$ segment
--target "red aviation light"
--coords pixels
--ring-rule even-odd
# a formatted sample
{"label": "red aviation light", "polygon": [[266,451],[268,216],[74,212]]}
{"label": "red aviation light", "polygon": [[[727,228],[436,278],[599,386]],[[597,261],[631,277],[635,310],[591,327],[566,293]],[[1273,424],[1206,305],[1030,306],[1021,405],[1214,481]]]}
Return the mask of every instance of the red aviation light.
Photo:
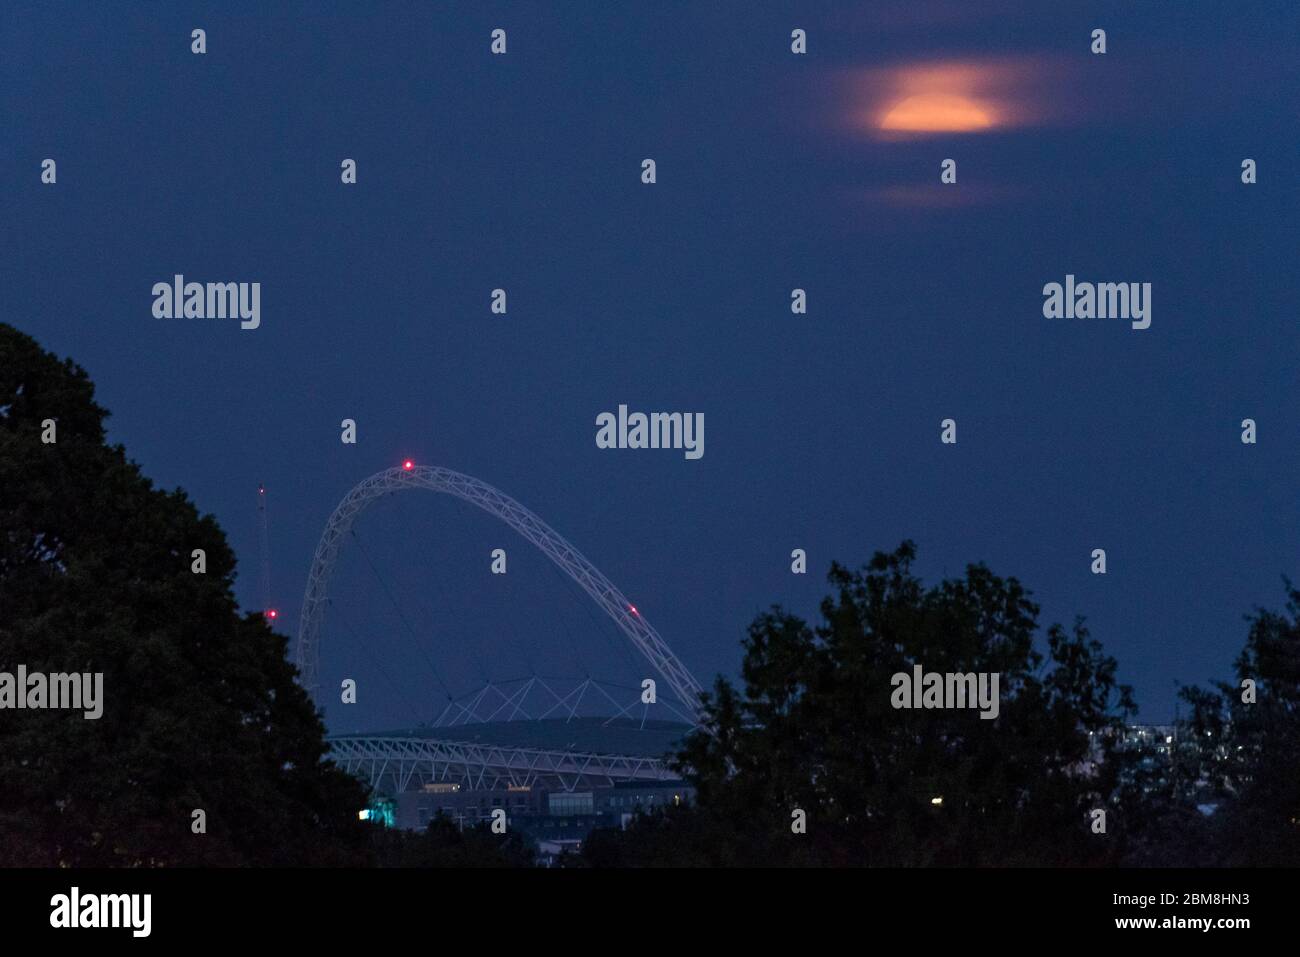
{"label": "red aviation light", "polygon": [[402,466],[403,470],[409,471],[413,470],[414,466],[414,462],[409,459],[403,461]]}
{"label": "red aviation light", "polygon": [[276,619],[278,616],[278,611],[275,609],[268,609],[265,613],[265,617],[269,619]]}

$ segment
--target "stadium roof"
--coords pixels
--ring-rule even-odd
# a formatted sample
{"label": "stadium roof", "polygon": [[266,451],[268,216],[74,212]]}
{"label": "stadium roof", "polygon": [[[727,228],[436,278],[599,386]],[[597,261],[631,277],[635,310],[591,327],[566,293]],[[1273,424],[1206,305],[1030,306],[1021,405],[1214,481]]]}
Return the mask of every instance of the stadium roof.
{"label": "stadium roof", "polygon": [[411,729],[330,735],[336,739],[361,738],[417,738],[493,746],[658,758],[674,752],[693,727],[685,723],[670,721],[645,721],[623,718],[576,717],[571,719],[526,720],[463,724],[451,727],[419,727]]}

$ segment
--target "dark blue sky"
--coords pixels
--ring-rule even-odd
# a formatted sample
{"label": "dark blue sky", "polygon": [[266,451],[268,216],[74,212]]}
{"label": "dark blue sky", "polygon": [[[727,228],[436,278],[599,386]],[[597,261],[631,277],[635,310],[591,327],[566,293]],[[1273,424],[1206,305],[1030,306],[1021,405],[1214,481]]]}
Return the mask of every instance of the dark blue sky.
{"label": "dark blue sky", "polygon": [[[117,440],[162,487],[182,486],[223,524],[241,560],[240,601],[258,607],[255,487],[270,488],[273,583],[283,629],[293,634],[309,561],[330,510],[355,482],[408,456],[474,474],[513,495],[557,528],[631,597],[700,680],[736,671],[745,624],[773,601],[812,615],[831,559],[856,564],[910,536],[928,580],[980,559],[1032,589],[1048,623],[1085,615],[1153,722],[1173,716],[1174,684],[1227,676],[1253,605],[1278,606],[1297,567],[1297,148],[1300,144],[1300,14],[1295,4],[986,3],[800,4],[404,4],[216,5],[9,5],[0,24],[0,316],[89,370]],[[325,622],[324,677],[361,676],[362,700],[346,727],[407,723],[438,708],[432,668],[461,693],[483,675],[590,672],[631,682],[643,672],[610,624],[514,533],[452,501],[414,494],[375,506],[337,572],[336,602],[368,646],[360,649],[336,615]],[[925,62],[1010,70],[1009,98],[1032,118],[984,132],[884,140],[864,127],[862,95],[883,95],[880,78]],[[262,325],[152,318],[150,287],[177,272],[195,281],[260,281]],[[594,417],[617,407],[705,413],[706,453],[598,450]],[[1065,278],[1152,283],[1152,325],[1044,319],[1041,288]],[[511,554],[506,578],[488,575],[488,550],[500,544]],[[810,575],[789,574],[793,547],[809,550]],[[508,30],[508,55],[488,54],[493,27]],[[958,446],[939,444],[942,418],[958,420]],[[792,288],[808,289],[809,315],[790,314]],[[508,290],[508,316],[488,312],[493,287]],[[1108,550],[1109,574],[1089,574],[1092,548]],[[939,164],[957,158],[959,184],[940,186]],[[342,418],[358,420],[358,446],[339,443]],[[1107,55],[1087,52],[1092,28],[1108,30]],[[342,158],[359,161],[358,185],[339,183]],[[809,54],[790,54],[792,28],[808,30]],[[58,160],[58,185],[39,183],[43,158]],[[1257,419],[1259,444],[1242,445],[1239,422]],[[1240,184],[1244,157],[1258,161],[1259,184]],[[658,184],[640,183],[642,158],[657,159]],[[192,28],[207,30],[208,53],[190,53]]]}

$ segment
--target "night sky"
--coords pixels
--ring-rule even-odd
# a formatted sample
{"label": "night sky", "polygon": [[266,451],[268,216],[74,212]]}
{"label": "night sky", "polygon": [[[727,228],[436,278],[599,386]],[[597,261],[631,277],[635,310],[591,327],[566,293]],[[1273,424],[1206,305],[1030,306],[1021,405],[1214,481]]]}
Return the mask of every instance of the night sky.
{"label": "night sky", "polygon": [[[564,535],[632,599],[701,682],[737,671],[745,625],[772,602],[814,615],[831,559],[855,565],[912,537],[927,581],[981,560],[1030,587],[1047,623],[1083,616],[1136,690],[1143,722],[1173,717],[1175,685],[1227,677],[1254,605],[1281,606],[1283,574],[1298,580],[1296,478],[1300,473],[1300,403],[1296,396],[1300,129],[1300,8],[1296,4],[919,2],[898,3],[388,4],[363,13],[356,4],[20,4],[0,15],[0,316],[88,369],[116,440],[162,488],[182,487],[223,525],[240,560],[239,601],[259,608],[256,486],[269,488],[273,601],[293,636],[310,559],[331,510],[355,483],[406,458],[469,472],[519,499]],[[361,703],[330,721],[335,731],[410,725],[487,677],[591,674],[635,685],[646,671],[611,623],[541,556],[502,524],[447,497],[410,493],[374,506],[338,565],[322,651],[323,685],[358,677]],[[623,403],[635,410],[704,412],[706,454],[597,449],[594,417]],[[260,281],[261,328],[245,332],[232,320],[154,319],[150,288],[179,272],[195,282]],[[1069,274],[1088,281],[1152,283],[1152,325],[1044,318],[1042,287]],[[972,131],[882,131],[891,103],[917,82],[951,84],[982,125]],[[509,574],[489,575],[489,550],[508,551]],[[789,573],[794,547],[808,550],[809,575]],[[941,419],[957,419],[958,445],[939,443]],[[341,419],[358,421],[358,445],[340,444]],[[508,54],[489,54],[493,28],[507,29]],[[807,289],[808,315],[790,313],[793,288]],[[508,315],[488,311],[495,287],[507,289]],[[939,183],[943,159],[958,160],[957,185]],[[58,161],[57,185],[39,182],[44,157]],[[339,182],[344,157],[358,161],[357,185]],[[1106,29],[1108,53],[1089,53],[1092,29]],[[793,28],[808,31],[808,54],[791,54]],[[1088,570],[1096,547],[1107,549],[1108,575]],[[1258,422],[1258,445],[1239,441],[1245,417]],[[190,53],[193,28],[207,30],[207,54]],[[1258,162],[1258,184],[1240,182],[1245,157]],[[645,157],[657,160],[657,184],[640,182]]]}

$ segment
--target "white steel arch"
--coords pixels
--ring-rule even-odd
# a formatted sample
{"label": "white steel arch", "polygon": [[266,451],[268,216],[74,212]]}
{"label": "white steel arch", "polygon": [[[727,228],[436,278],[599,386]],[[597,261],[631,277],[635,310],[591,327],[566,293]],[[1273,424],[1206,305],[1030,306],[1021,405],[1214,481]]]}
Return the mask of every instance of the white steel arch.
{"label": "white steel arch", "polygon": [[363,480],[344,497],[329,519],[315,553],[302,606],[297,651],[297,665],[303,687],[315,698],[319,683],[319,632],[328,596],[328,584],[343,539],[356,517],[378,498],[395,491],[418,488],[451,495],[475,505],[507,524],[539,549],[588,593],[646,658],[683,704],[698,714],[701,687],[630,601],[597,569],[569,543],[527,508],[497,489],[473,477],[443,467],[394,467]]}

